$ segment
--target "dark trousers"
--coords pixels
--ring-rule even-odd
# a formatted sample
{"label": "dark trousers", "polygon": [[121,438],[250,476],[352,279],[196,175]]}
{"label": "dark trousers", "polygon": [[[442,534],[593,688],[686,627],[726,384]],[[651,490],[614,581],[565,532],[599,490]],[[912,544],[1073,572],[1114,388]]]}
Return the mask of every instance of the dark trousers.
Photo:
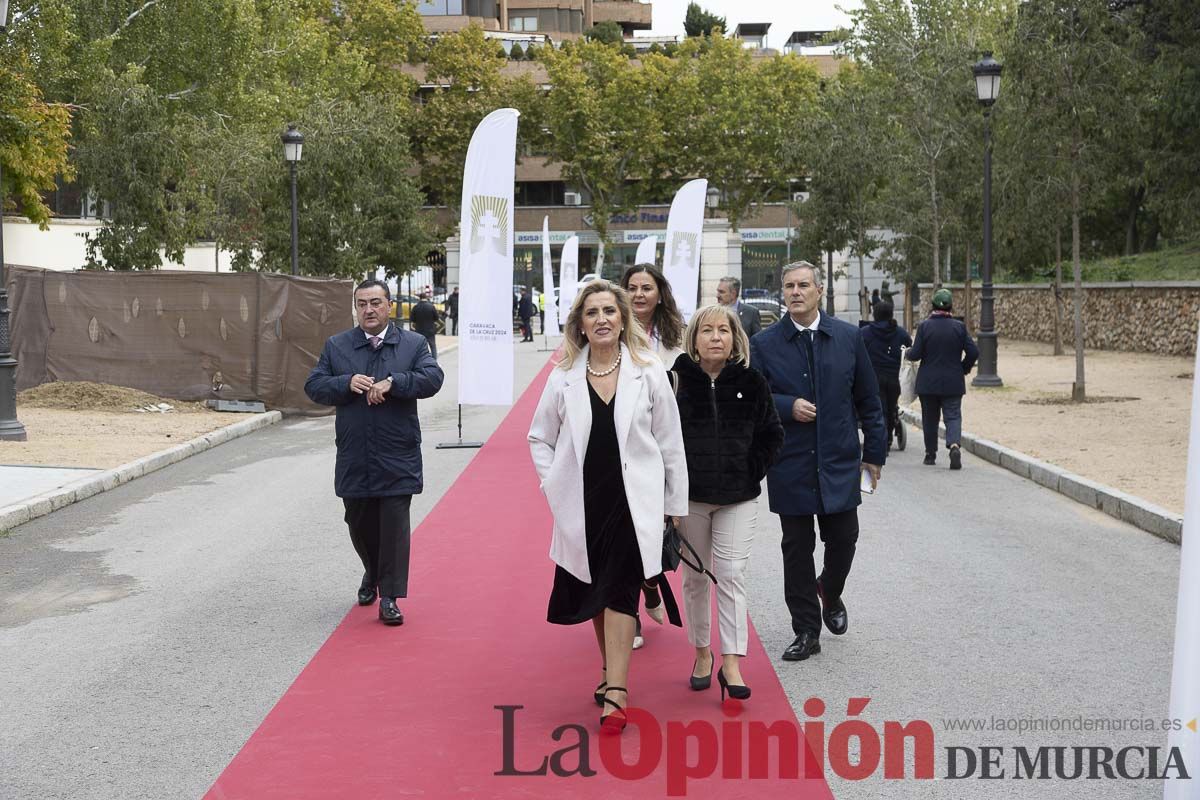
{"label": "dark trousers", "polygon": [[457,336],[457,329],[458,321],[457,316],[451,316],[447,318],[449,322],[450,326],[450,335]]}
{"label": "dark trousers", "polygon": [[533,338],[531,321],[531,317],[521,317],[521,326],[523,337],[523,341],[532,341]]}
{"label": "dark trousers", "polygon": [[961,409],[962,395],[933,395],[923,394],[918,396],[921,404],[923,433],[926,454],[936,454],[938,450],[939,419],[944,418],[946,430],[946,441],[947,447],[960,444],[962,427]]}
{"label": "dark trousers", "polygon": [[545,310],[539,311],[539,317],[540,331],[544,336],[545,332]]}
{"label": "dark trousers", "polygon": [[895,428],[898,421],[898,402],[901,390],[898,376],[882,374],[876,374],[879,385],[881,402],[885,419],[888,446],[890,447],[895,433]]}
{"label": "dark trousers", "polygon": [[429,346],[432,357],[436,360],[437,358],[437,354],[436,333],[423,333]]}
{"label": "dark trousers", "polygon": [[839,513],[795,516],[781,515],[785,600],[791,615],[793,631],[798,636],[806,630],[818,638],[822,627],[821,608],[817,593],[817,578],[813,559],[816,533],[814,519],[824,546],[824,564],[820,579],[828,600],[841,597],[854,557],[859,530],[857,508]]}
{"label": "dark trousers", "polygon": [[343,498],[345,509],[345,520],[348,525],[351,541],[364,566],[363,586],[377,586],[380,597],[407,597],[411,537],[410,520],[411,494],[371,498]]}

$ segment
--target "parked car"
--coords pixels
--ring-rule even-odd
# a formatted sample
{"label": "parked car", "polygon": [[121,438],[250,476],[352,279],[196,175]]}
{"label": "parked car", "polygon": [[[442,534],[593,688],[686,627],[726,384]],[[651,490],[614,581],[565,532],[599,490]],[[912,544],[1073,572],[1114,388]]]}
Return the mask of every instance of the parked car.
{"label": "parked car", "polygon": [[758,310],[763,328],[775,323],[787,313],[786,307],[771,297],[748,297],[743,296],[741,302]]}

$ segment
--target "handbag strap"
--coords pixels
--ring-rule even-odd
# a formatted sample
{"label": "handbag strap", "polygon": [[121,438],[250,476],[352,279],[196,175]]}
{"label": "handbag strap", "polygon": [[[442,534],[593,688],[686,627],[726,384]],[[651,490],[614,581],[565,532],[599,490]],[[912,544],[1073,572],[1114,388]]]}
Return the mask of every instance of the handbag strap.
{"label": "handbag strap", "polygon": [[[690,568],[697,572],[703,573],[708,576],[713,584],[717,583],[715,576],[707,569],[703,567],[700,557],[693,547],[681,534],[678,539],[682,546],[679,552],[680,560]],[[694,564],[683,552],[683,548],[687,549],[695,559]]]}
{"label": "handbag strap", "polygon": [[649,581],[655,583],[660,593],[665,610],[667,618],[670,624],[676,627],[683,627],[682,619],[678,607],[672,588],[664,573],[660,573]]}

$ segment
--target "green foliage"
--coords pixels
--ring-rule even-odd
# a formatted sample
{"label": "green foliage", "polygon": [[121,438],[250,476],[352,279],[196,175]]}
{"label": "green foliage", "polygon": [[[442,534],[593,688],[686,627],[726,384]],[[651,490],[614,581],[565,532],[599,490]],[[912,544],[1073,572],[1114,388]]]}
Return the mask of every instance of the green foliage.
{"label": "green foliage", "polygon": [[623,31],[620,25],[613,21],[607,21],[597,24],[583,35],[589,40],[611,45],[618,46],[623,45]]}
{"label": "green foliage", "polygon": [[511,48],[508,55],[510,60],[519,61],[525,59],[525,52],[519,43],[514,43]]}
{"label": "green foliage", "polygon": [[685,34],[689,37],[712,36],[715,31],[723,31],[726,26],[726,19],[704,10],[697,2],[690,2],[686,11],[684,23]]}
{"label": "green foliage", "polygon": [[73,167],[68,161],[70,118],[67,107],[45,96],[42,86],[54,82],[65,68],[59,50],[70,42],[68,9],[55,2],[37,4],[15,0],[10,9],[9,34],[0,35],[0,167],[2,196],[28,218],[44,226],[49,218],[49,211],[39,193],[54,188],[56,175],[73,176]]}
{"label": "green foliage", "polygon": [[[305,136],[304,155],[298,167],[300,265],[302,273],[355,278],[383,266],[390,275],[402,274],[423,261],[432,240],[421,221],[422,197],[414,182],[415,166],[408,154],[406,110],[387,96],[364,95],[354,101],[324,100],[309,106],[295,122]],[[252,203],[239,211],[258,222],[239,235],[235,229],[228,234],[228,246],[236,251],[239,266],[249,266],[256,254],[260,269],[283,272],[290,270],[290,174],[280,156],[277,134],[259,143],[249,164]]]}
{"label": "green foliage", "polygon": [[789,177],[802,176],[802,153],[787,144],[794,138],[797,123],[816,107],[820,79],[812,65],[792,55],[755,60],[735,39],[687,39],[674,59],[647,57],[646,70],[658,69],[665,75],[660,96],[652,105],[663,109],[670,148],[660,155],[661,172],[677,182],[696,176],[704,177],[722,193],[721,207],[736,228],[752,206],[765,200],[768,193],[786,185]]}
{"label": "green foliage", "polygon": [[[500,75],[506,60],[502,49],[496,50],[494,41],[485,38],[482,29],[472,26],[462,31],[441,36],[430,51],[426,67],[426,80],[439,85],[427,99],[412,130],[413,153],[420,168],[421,184],[435,193],[431,199],[456,211],[461,200],[462,172],[471,135],[478,124],[488,113],[499,108],[514,107],[523,113],[519,130],[519,145],[525,141],[529,131],[536,131],[537,110],[533,107],[541,97],[527,78],[510,78]],[[556,52],[547,47],[539,49],[539,56],[552,57]]]}

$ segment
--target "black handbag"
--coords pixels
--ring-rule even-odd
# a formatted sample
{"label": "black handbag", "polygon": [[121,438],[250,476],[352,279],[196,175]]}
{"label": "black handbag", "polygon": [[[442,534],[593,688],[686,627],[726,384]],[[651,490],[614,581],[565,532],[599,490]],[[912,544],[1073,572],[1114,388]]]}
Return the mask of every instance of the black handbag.
{"label": "black handbag", "polygon": [[[681,562],[695,571],[707,575],[713,584],[717,583],[715,576],[701,564],[701,560],[698,554],[686,539],[682,537],[672,520],[668,519],[665,524],[663,539],[662,564],[664,572],[677,570]],[[685,549],[689,552],[693,560],[684,555]]]}

